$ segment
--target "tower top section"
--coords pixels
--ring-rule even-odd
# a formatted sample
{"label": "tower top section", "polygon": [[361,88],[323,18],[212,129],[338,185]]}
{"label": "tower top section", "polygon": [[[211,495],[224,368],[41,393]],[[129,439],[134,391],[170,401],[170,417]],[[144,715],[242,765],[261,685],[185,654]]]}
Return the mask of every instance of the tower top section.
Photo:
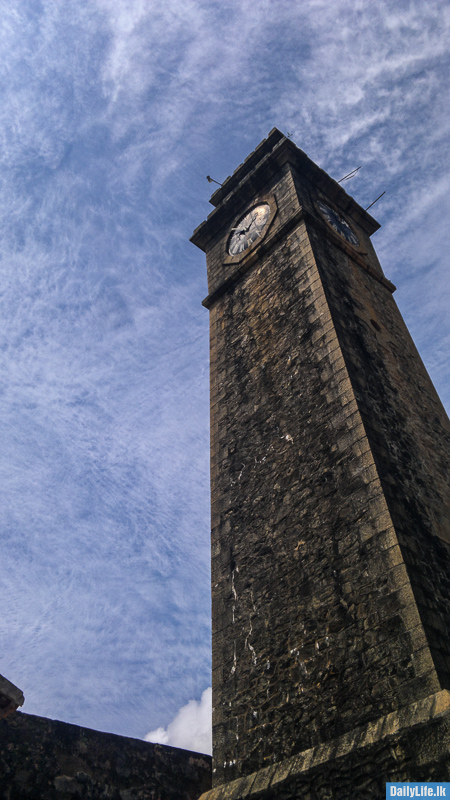
{"label": "tower top section", "polygon": [[209,240],[214,237],[237,207],[244,205],[261,190],[269,178],[278,172],[288,164],[295,168],[300,178],[312,183],[338,208],[352,217],[354,221],[362,227],[369,236],[379,229],[379,223],[369,214],[333,179],[277,128],[273,128],[268,135],[222,185],[211,195],[210,202],[215,208],[195,230],[190,240],[203,251],[207,249]]}

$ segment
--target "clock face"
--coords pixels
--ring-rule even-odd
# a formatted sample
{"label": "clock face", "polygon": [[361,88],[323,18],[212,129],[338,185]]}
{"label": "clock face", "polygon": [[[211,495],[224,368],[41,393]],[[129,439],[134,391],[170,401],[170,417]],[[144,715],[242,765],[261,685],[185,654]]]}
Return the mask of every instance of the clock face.
{"label": "clock face", "polygon": [[338,234],[339,234],[347,241],[353,245],[359,245],[359,241],[358,239],[346,221],[333,210],[324,203],[320,201],[317,204],[321,212],[325,218]]}
{"label": "clock face", "polygon": [[269,219],[270,208],[268,203],[264,203],[256,206],[247,213],[232,230],[228,246],[228,253],[232,256],[238,255],[248,249],[257,239],[261,237],[265,229]]}

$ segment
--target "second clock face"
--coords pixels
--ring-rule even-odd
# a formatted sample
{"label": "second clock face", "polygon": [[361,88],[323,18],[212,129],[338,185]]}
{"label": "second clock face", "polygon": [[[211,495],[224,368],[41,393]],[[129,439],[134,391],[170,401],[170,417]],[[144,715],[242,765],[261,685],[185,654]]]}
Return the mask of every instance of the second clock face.
{"label": "second clock face", "polygon": [[248,249],[264,232],[269,218],[270,208],[268,203],[264,203],[256,206],[247,213],[232,230],[228,246],[228,253],[232,256],[238,255]]}
{"label": "second clock face", "polygon": [[351,244],[358,246],[360,242],[346,221],[335,211],[324,203],[320,201],[317,204],[321,212],[325,218],[334,229],[338,233]]}

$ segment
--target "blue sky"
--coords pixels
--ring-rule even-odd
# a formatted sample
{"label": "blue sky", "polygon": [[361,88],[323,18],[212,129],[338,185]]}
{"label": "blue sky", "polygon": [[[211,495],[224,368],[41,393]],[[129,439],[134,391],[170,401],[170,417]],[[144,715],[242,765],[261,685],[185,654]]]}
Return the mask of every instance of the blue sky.
{"label": "blue sky", "polygon": [[204,255],[188,242],[190,234],[211,210],[207,174],[222,182],[274,126],[279,127],[337,180],[361,164],[359,174],[344,187],[365,207],[386,190],[372,211],[383,227],[372,237],[385,273],[398,287],[396,298],[443,401],[450,409],[450,273],[448,264],[450,216],[449,3],[437,1],[279,0],[168,0],[163,4],[145,0],[3,0],[0,39],[0,349],[1,593],[0,672],[25,691],[24,711],[140,738],[155,730],[164,741],[202,747],[204,739],[170,737],[177,726],[194,731],[197,711],[204,729],[210,686],[208,313],[200,304],[207,292]]}

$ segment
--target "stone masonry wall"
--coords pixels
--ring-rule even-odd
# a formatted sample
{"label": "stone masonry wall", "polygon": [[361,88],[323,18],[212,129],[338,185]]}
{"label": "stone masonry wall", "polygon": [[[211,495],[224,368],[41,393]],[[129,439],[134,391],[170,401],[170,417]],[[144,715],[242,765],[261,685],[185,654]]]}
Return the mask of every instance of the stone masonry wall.
{"label": "stone masonry wall", "polygon": [[346,363],[396,531],[442,688],[450,687],[450,423],[391,295],[385,288],[357,266],[347,254],[318,232],[313,235],[313,246]]}
{"label": "stone masonry wall", "polygon": [[[414,755],[402,750],[409,733],[391,749],[385,745],[385,721],[404,718],[415,703],[431,703],[450,678],[449,625],[449,424],[390,294],[393,287],[384,276],[369,237],[378,223],[275,128],[213,196],[214,210],[191,238],[207,254],[211,342],[212,589],[213,601],[213,798],[315,796],[309,775],[297,775],[288,792],[284,792],[285,765],[289,763],[289,779],[308,756],[330,752],[331,770],[349,767],[333,760],[336,743],[352,740],[358,749],[362,730],[381,729],[378,756],[386,764],[386,775],[408,775]],[[229,232],[255,203],[268,202],[272,212],[274,195],[278,209],[261,241],[238,257],[230,258],[227,248]],[[327,202],[357,233],[360,245],[352,246],[328,224],[317,202]],[[376,785],[374,766],[355,753],[347,787]],[[426,753],[428,732],[425,725],[417,758]],[[322,796],[338,797],[326,776]],[[423,775],[437,775],[429,764]],[[362,784],[352,780],[360,768]]]}
{"label": "stone masonry wall", "polygon": [[450,697],[446,690],[392,713],[364,726],[355,728],[349,733],[254,773],[212,790],[202,796],[201,800],[267,800],[348,800],[352,798],[371,798],[377,800],[385,796],[386,782],[421,781],[449,782],[450,774]]}
{"label": "stone masonry wall", "polygon": [[16,712],[13,716],[0,721],[0,796],[1,800],[108,800],[195,800],[211,787],[211,758],[200,754],[92,730],[61,722]]}
{"label": "stone masonry wall", "polygon": [[[440,688],[342,353],[304,221],[278,243],[211,308],[212,559],[213,613],[213,785],[218,785],[337,736],[358,725],[392,711],[412,697],[425,697]],[[284,207],[295,208],[294,184],[284,177]]]}

